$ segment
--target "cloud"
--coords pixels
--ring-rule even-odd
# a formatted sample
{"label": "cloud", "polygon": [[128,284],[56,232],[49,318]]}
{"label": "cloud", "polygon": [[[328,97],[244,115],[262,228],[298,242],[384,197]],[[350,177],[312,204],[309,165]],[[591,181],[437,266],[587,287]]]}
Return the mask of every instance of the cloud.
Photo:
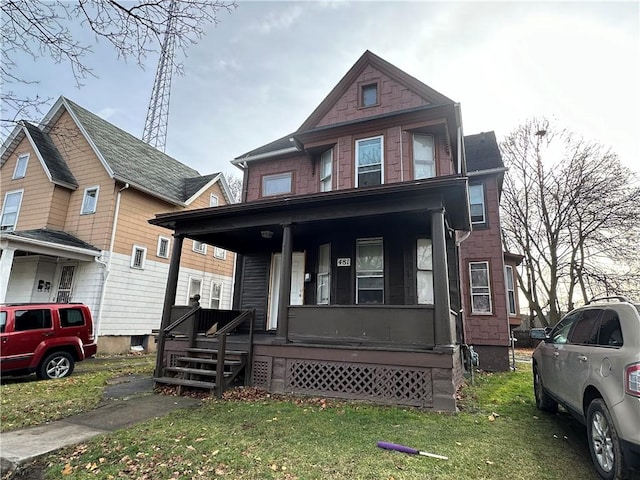
{"label": "cloud", "polygon": [[297,4],[285,7],[280,11],[268,13],[264,18],[250,25],[249,30],[265,35],[269,34],[276,31],[287,30],[302,16],[303,9],[300,5]]}

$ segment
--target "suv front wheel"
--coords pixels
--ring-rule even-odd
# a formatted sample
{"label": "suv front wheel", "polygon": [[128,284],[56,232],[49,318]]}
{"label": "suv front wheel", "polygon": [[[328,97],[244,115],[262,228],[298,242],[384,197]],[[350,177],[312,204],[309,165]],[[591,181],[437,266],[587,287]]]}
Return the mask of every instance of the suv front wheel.
{"label": "suv front wheel", "polygon": [[59,352],[55,352],[47,356],[41,363],[36,373],[40,379],[48,379],[63,378],[69,376],[73,371],[75,362],[73,356],[66,352],[61,351]]}
{"label": "suv front wheel", "polygon": [[590,403],[587,413],[587,429],[589,449],[594,464],[600,476],[606,480],[620,479],[624,478],[624,468],[622,454],[618,436],[610,414],[605,402],[601,399],[597,398]]}
{"label": "suv front wheel", "polygon": [[534,392],[536,404],[536,407],[541,410],[554,414],[558,412],[558,403],[556,402],[545,393],[544,388],[540,374],[537,366],[534,362],[533,366],[534,388]]}

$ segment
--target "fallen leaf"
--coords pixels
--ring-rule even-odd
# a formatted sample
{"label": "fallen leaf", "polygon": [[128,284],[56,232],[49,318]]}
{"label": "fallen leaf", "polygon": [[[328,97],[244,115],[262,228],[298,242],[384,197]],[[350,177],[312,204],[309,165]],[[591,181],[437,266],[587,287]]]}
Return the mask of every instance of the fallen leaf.
{"label": "fallen leaf", "polygon": [[277,471],[278,469],[277,465],[273,464],[271,466],[270,464],[270,469],[274,471]]}
{"label": "fallen leaf", "polygon": [[462,446],[462,443],[460,442],[456,442],[458,441],[455,442],[457,446]]}
{"label": "fallen leaf", "polygon": [[67,463],[63,469],[62,472],[63,475],[68,475],[72,473],[73,471],[73,469],[71,465]]}
{"label": "fallen leaf", "polygon": [[493,422],[494,420],[495,422],[495,416],[492,414],[488,416],[489,421]]}
{"label": "fallen leaf", "polygon": [[494,463],[494,462],[487,460],[486,463],[488,465],[493,465]]}

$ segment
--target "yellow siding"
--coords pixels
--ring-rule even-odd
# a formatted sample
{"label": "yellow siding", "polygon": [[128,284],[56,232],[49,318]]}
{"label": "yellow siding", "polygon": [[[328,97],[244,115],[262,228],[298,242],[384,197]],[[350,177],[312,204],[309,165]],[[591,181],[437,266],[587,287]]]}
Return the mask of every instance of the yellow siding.
{"label": "yellow siding", "polygon": [[58,186],[54,186],[50,207],[49,220],[47,224],[47,228],[55,230],[63,230],[65,225],[67,215],[69,207],[69,203],[71,195],[71,191],[65,188]]}
{"label": "yellow siding", "polygon": [[[27,138],[24,138],[10,157],[0,170],[0,188],[2,193],[0,201],[4,203],[5,192],[24,189],[16,230],[26,230],[43,228],[48,226],[51,200],[55,186],[49,180],[41,163]],[[18,179],[12,179],[18,157],[26,153],[30,154],[25,177]]]}
{"label": "yellow siding", "polygon": [[[115,194],[117,187],[92,149],[69,115],[66,111],[58,121],[50,133],[50,135],[77,181],[80,187],[70,195],[64,228],[68,232],[89,243],[101,249],[108,249],[111,233]],[[99,186],[97,209],[95,213],[86,215],[80,215],[85,188]]]}

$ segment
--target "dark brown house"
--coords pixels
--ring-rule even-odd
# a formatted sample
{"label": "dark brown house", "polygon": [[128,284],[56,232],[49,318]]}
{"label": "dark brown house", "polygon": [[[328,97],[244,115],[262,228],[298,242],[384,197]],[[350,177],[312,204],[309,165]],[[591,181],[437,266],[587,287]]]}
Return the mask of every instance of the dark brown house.
{"label": "dark brown house", "polygon": [[[150,223],[174,230],[175,240],[161,332],[156,377],[158,382],[207,385],[204,364],[217,362],[217,379],[226,374],[212,350],[232,346],[240,364],[247,363],[246,382],[272,391],[354,398],[442,410],[456,410],[455,393],[463,378],[464,338],[472,335],[463,328],[467,298],[465,282],[472,287],[476,311],[488,297],[495,307],[484,315],[496,318],[492,330],[499,337],[493,354],[498,358],[508,332],[506,309],[498,316],[499,305],[505,306],[504,276],[496,269],[483,277],[479,262],[472,262],[471,284],[462,267],[460,251],[468,239],[477,205],[469,206],[469,183],[459,105],[367,50],[296,132],[238,157],[232,162],[244,171],[242,203],[234,205],[158,215]],[[180,258],[180,245],[186,237],[238,253],[233,312],[196,312],[190,321],[173,308]],[[492,250],[481,257],[504,271],[499,229]],[[490,220],[499,196],[487,197],[488,188],[482,193],[484,213]],[[188,363],[183,354],[187,346],[192,354],[211,355],[211,361]],[[219,330],[212,338],[201,335],[215,322]],[[173,333],[188,324],[188,341]],[[229,367],[225,377],[232,378],[238,372]],[[251,311],[232,324],[229,318]],[[499,222],[487,221],[487,225],[499,228]],[[486,177],[493,180],[495,172],[487,172]]]}

